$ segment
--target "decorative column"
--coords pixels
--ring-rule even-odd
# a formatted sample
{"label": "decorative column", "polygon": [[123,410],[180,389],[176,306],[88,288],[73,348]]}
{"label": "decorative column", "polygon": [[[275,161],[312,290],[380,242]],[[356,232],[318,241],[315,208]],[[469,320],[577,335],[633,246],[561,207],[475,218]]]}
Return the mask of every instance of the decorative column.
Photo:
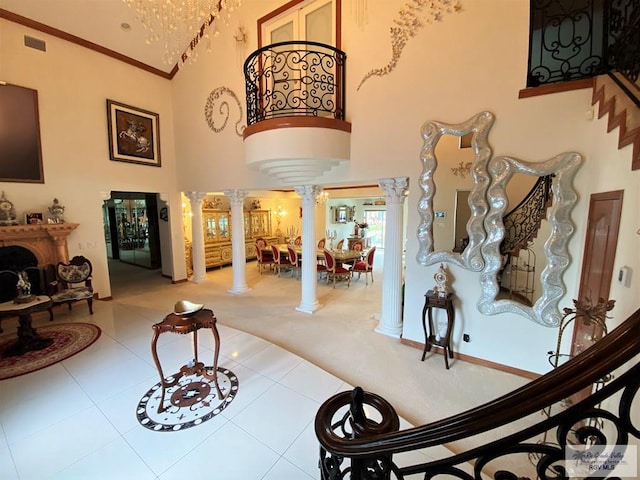
{"label": "decorative column", "polygon": [[374,331],[390,336],[400,338],[402,331],[402,261],[403,239],[403,208],[410,179],[406,177],[397,177],[395,178],[383,179],[378,183],[385,193],[386,204],[385,247],[383,267],[384,271],[382,294],[382,310],[379,323]]}
{"label": "decorative column", "polygon": [[302,291],[300,304],[295,310],[306,313],[312,313],[320,307],[316,294],[317,276],[316,268],[317,262],[316,253],[315,216],[316,198],[322,190],[321,187],[314,185],[307,185],[303,186],[295,186],[294,189],[302,198],[302,260],[301,277]]}
{"label": "decorative column", "polygon": [[192,250],[193,272],[192,282],[199,283],[206,280],[206,271],[204,245],[204,235],[202,217],[202,209],[201,207],[202,201],[206,196],[206,192],[185,192],[185,196],[189,199],[191,207],[192,217]]}
{"label": "decorative column", "polygon": [[246,252],[245,241],[244,218],[244,200],[248,192],[243,190],[224,190],[224,194],[230,199],[231,210],[232,238],[232,258],[233,280],[233,286],[228,292],[232,294],[242,294],[252,290],[247,286],[246,279]]}

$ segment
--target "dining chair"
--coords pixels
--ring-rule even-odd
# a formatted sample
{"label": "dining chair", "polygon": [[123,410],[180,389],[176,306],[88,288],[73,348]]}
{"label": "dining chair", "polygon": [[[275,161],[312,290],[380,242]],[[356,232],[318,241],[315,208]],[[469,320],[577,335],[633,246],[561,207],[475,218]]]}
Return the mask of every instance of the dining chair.
{"label": "dining chair", "polygon": [[269,252],[269,255],[265,255],[265,254],[261,248],[260,249],[257,241],[256,243],[256,248],[257,264],[260,274],[262,274],[265,266],[269,266],[269,269],[274,264],[274,260],[272,252]]}
{"label": "dining chair", "polygon": [[344,243],[344,239],[342,239],[337,243],[336,248],[336,250],[342,250],[343,248]]}
{"label": "dining chair", "polygon": [[363,260],[363,242],[359,241],[357,241],[352,244],[351,249],[352,250],[360,254],[360,256],[358,259],[350,260],[343,263],[350,265],[352,268],[358,261]]}
{"label": "dining chair", "polygon": [[359,261],[354,264],[351,270],[351,275],[358,273],[358,278],[360,278],[361,274],[365,272],[365,281],[368,286],[368,279],[367,275],[371,274],[372,284],[373,282],[373,267],[374,257],[376,248],[374,245],[367,253],[364,260]]}
{"label": "dining chair", "polygon": [[288,266],[288,262],[283,258],[279,249],[275,245],[271,245],[271,247],[273,258],[273,266],[277,271],[277,275],[279,278],[282,267]]}
{"label": "dining chair", "polygon": [[333,288],[335,288],[337,278],[346,279],[348,288],[350,285],[351,274],[350,270],[343,267],[337,264],[334,256],[331,252],[324,248],[325,265],[327,278],[327,284],[329,284],[330,280],[333,280]]}
{"label": "dining chair", "polygon": [[262,237],[257,237],[255,241],[256,249],[256,250],[261,249],[262,253],[264,259],[269,259],[267,258],[272,257],[272,253],[273,252],[269,251],[269,246],[267,241]]}
{"label": "dining chair", "polygon": [[301,236],[297,236],[294,241],[294,245],[296,246],[300,246],[302,245],[302,241]]}
{"label": "dining chair", "polygon": [[326,240],[327,239],[323,238],[318,242],[317,247],[318,249],[322,249],[325,248]]}
{"label": "dining chair", "polygon": [[289,246],[287,247],[289,259],[289,265],[292,271],[292,275],[299,279],[299,274],[301,267],[301,260],[296,251],[291,247]]}

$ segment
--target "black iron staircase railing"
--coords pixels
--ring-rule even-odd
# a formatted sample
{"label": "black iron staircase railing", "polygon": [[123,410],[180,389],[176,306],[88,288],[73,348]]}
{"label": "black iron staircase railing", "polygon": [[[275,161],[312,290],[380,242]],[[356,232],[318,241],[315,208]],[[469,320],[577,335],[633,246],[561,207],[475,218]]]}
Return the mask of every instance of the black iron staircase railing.
{"label": "black iron staircase railing", "polygon": [[504,239],[501,245],[501,253],[517,256],[519,250],[526,247],[528,243],[535,238],[540,227],[541,222],[546,216],[547,209],[552,201],[552,192],[551,188],[553,176],[539,177],[531,190],[527,195],[516,207],[506,214],[503,220],[505,231]]}
{"label": "black iron staircase railing", "polygon": [[290,116],[305,116],[324,117],[345,120],[345,82],[346,54],[337,48],[319,43],[307,41],[293,41],[273,44],[261,48],[251,54],[246,60],[243,67],[245,80],[248,125],[269,119]]}
{"label": "black iron staircase railing", "polygon": [[[357,388],[352,392],[342,392],[325,401],[316,415],[315,430],[320,443],[320,466],[322,480],[350,479],[354,480],[419,479],[453,478],[482,480],[492,470],[496,479],[507,480],[530,478],[556,478],[581,477],[574,470],[592,466],[586,459],[578,465],[573,454],[585,459],[598,453],[600,460],[604,451],[610,460],[624,453],[631,436],[640,439],[640,425],[635,424],[631,414],[639,408],[640,370],[640,309],[619,326],[588,349],[547,374],[514,391],[484,405],[436,422],[404,430],[398,430],[397,414],[389,404],[380,397]],[[397,454],[448,444],[464,440],[478,445],[460,453],[429,461],[396,463]],[[626,371],[580,402],[565,408],[563,401],[624,366]],[[481,442],[487,432],[496,432],[525,418],[529,422],[517,432],[494,436],[500,439],[485,443]],[[551,407],[555,413],[536,422],[533,415]],[[553,443],[540,441],[544,436],[555,439]],[[616,445],[614,449],[608,451],[603,447]]]}

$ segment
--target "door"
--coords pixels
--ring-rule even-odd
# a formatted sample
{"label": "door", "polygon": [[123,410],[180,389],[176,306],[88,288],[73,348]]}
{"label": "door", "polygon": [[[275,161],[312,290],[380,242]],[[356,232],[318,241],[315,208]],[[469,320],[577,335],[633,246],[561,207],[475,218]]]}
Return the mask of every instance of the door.
{"label": "door", "polygon": [[[590,195],[590,201],[589,212],[578,299],[595,304],[601,298],[608,301],[613,272],[623,197],[623,190]],[[591,325],[586,325],[578,318],[574,323],[573,339],[571,346],[571,356],[577,355],[593,344],[602,334],[601,329]],[[588,396],[592,389],[588,388],[572,397],[572,401],[576,402]]]}
{"label": "door", "polygon": [[[316,0],[301,2],[285,12],[262,24],[261,38],[264,45],[271,45],[276,43],[300,40],[317,42],[335,47],[336,41],[335,18],[336,14],[334,0]],[[280,105],[288,105],[293,110],[305,110],[305,99],[310,97],[305,89],[312,88],[307,82],[301,82],[301,76],[309,73],[300,70],[300,66],[304,64],[300,47],[293,46],[282,46],[273,50],[281,55],[274,55],[262,65],[263,69],[270,70],[272,74],[263,76],[263,84],[261,88],[263,92],[273,92],[273,103]]]}

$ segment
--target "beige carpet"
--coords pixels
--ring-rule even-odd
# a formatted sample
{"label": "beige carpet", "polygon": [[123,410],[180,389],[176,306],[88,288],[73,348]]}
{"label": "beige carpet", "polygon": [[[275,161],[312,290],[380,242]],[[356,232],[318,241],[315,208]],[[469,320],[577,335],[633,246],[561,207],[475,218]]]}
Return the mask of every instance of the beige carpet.
{"label": "beige carpet", "polygon": [[[399,415],[415,425],[426,424],[482,404],[529,382],[521,377],[454,359],[450,370],[446,370],[441,355],[434,355],[421,362],[421,350],[401,344],[400,340],[373,332],[378,323],[373,317],[380,311],[382,279],[382,254],[376,258],[373,284],[365,285],[364,278],[352,281],[350,289],[340,283],[335,289],[322,282],[318,283],[318,300],[324,306],[312,315],[297,312],[295,308],[300,302],[300,281],[283,274],[280,278],[272,273],[259,274],[254,261],[247,264],[247,283],[252,290],[244,295],[232,295],[227,292],[232,286],[232,267],[209,271],[205,282],[200,284],[186,283],[173,285],[156,270],[150,271],[113,262],[110,266],[113,301],[125,304],[170,312],[175,302],[183,299],[203,304],[214,310],[219,322],[261,337],[302,357],[349,383],[381,395],[395,407]],[[464,444],[448,446],[455,451],[460,450]]]}

